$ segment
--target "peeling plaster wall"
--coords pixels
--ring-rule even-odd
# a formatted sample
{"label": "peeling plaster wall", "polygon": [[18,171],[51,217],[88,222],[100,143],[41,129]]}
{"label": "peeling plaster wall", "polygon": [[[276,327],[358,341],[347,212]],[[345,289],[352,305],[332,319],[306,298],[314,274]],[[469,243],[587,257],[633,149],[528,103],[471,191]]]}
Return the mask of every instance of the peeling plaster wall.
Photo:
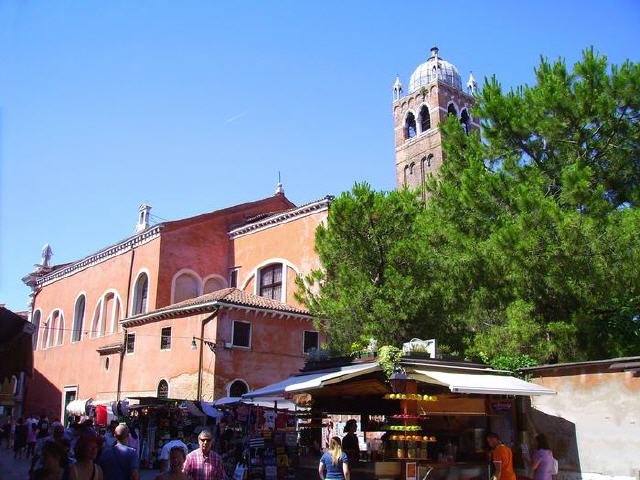
{"label": "peeling plaster wall", "polygon": [[[640,379],[629,372],[601,372],[584,370],[566,375],[546,376],[532,381],[558,391],[558,396],[533,397],[531,407],[548,416],[544,422],[534,422],[539,431],[547,434],[553,446],[557,446],[561,472],[557,479],[573,478],[594,479],[640,479]],[[562,444],[566,444],[570,439],[563,438],[563,428],[548,430],[554,426],[553,418],[557,419],[556,426],[571,422],[575,427],[575,441],[578,459],[562,458]]]}

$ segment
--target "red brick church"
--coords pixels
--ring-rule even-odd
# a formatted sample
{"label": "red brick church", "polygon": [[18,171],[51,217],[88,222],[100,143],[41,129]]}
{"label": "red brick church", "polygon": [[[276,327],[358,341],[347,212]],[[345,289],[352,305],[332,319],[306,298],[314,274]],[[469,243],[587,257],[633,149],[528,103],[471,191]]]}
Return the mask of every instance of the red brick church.
{"label": "red brick church", "polygon": [[[306,353],[321,346],[323,339],[314,326],[311,315],[294,300],[295,278],[321,266],[314,248],[314,231],[327,218],[331,196],[297,206],[287,199],[280,184],[274,196],[180,220],[150,224],[150,206],[140,205],[135,234],[82,258],[58,265],[51,265],[51,250],[45,245],[41,265],[22,279],[32,290],[31,321],[37,329],[34,338],[34,378],[28,385],[25,411],[62,417],[66,404],[77,398],[110,401],[139,396],[202,400],[238,395],[285,378],[302,367]],[[442,59],[435,47],[426,62],[414,70],[406,96],[399,78],[393,86],[393,113],[395,132],[397,186],[420,189],[427,175],[435,173],[443,161],[438,123],[450,115],[456,115],[466,130],[479,127],[469,114],[475,82],[471,76],[465,93],[456,67]]]}

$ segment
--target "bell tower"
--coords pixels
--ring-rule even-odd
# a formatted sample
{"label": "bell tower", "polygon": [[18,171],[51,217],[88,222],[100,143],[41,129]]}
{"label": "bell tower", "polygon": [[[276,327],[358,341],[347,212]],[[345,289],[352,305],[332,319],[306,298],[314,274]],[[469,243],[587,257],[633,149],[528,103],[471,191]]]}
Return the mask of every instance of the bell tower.
{"label": "bell tower", "polygon": [[392,106],[394,122],[396,169],[396,189],[406,187],[418,191],[423,199],[427,199],[423,185],[428,176],[437,172],[443,161],[443,155],[441,143],[441,135],[437,125],[451,115],[457,116],[462,127],[468,134],[471,130],[479,128],[479,122],[471,117],[470,110],[474,102],[473,94],[476,88],[475,80],[471,74],[467,87],[467,91],[463,90],[460,76],[456,67],[440,57],[438,47],[432,47],[430,56],[425,63],[418,66],[410,78],[407,94],[403,96],[403,88],[399,76],[393,85],[393,101]]}

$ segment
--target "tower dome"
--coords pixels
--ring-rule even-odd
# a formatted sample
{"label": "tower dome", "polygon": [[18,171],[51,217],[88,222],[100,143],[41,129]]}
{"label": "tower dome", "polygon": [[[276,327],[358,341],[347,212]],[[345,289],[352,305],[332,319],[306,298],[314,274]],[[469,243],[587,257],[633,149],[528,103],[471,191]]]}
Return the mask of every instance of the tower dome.
{"label": "tower dome", "polygon": [[459,90],[462,90],[461,78],[457,69],[454,65],[444,60],[438,56],[438,48],[434,46],[431,50],[431,57],[424,63],[418,66],[411,76],[409,84],[409,93],[415,92],[421,88],[429,85],[437,79]]}

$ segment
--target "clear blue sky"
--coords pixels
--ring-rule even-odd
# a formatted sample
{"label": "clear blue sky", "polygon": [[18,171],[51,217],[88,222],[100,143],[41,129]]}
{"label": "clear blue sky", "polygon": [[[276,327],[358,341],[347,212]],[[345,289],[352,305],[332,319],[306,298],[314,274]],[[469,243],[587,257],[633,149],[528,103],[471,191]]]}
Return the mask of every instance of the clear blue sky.
{"label": "clear blue sky", "polygon": [[19,280],[39,261],[42,244],[52,244],[55,264],[72,260],[132,234],[139,203],[151,202],[154,214],[165,219],[176,219],[271,195],[280,169],[288,198],[297,203],[349,189],[355,181],[367,181],[380,190],[394,187],[393,131],[390,107],[392,82],[398,72],[406,84],[413,69],[427,58],[430,46],[438,44],[441,56],[457,65],[465,81],[471,69],[479,80],[495,73],[506,87],[531,81],[540,54],[575,61],[584,47],[593,45],[615,63],[639,59],[640,1],[443,2],[311,1],[214,2],[210,1],[51,1],[7,0],[0,2],[0,302],[18,310],[26,308],[28,290]]}

